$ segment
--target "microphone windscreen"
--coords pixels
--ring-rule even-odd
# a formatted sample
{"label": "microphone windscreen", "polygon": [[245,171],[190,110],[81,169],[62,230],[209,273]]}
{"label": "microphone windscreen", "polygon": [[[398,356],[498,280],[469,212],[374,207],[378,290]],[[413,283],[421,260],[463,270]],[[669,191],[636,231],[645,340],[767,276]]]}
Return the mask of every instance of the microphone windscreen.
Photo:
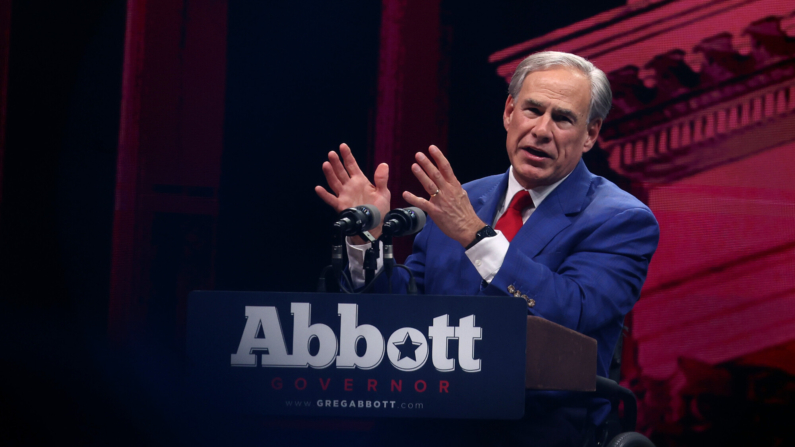
{"label": "microphone windscreen", "polygon": [[416,224],[412,228],[411,234],[415,233],[421,230],[425,226],[426,222],[426,216],[425,212],[420,209],[416,207],[409,207],[405,209],[414,213],[417,217]]}
{"label": "microphone windscreen", "polygon": [[376,227],[381,223],[381,214],[377,207],[373,205],[368,204],[362,205],[355,207],[362,211],[370,217],[365,223],[361,231],[367,231]]}

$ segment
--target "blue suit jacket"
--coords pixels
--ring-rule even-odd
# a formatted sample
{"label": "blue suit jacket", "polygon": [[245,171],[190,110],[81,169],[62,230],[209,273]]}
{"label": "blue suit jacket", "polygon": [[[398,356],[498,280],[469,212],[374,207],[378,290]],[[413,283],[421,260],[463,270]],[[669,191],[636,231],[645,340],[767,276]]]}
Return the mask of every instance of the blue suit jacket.
{"label": "blue suit jacket", "polygon": [[[605,179],[591,174],[581,160],[574,171],[537,208],[512,241],[501,268],[490,284],[486,285],[459,243],[448,237],[430,220],[415,239],[413,253],[405,263],[414,273],[420,292],[436,295],[469,295],[500,296],[508,295],[508,285],[536,301],[534,307],[528,307],[529,314],[539,316],[594,338],[598,343],[598,374],[607,376],[614,348],[623,326],[623,319],[638,299],[652,255],[656,249],[659,237],[659,228],[655,218],[647,206]],[[477,214],[485,223],[492,223],[498,206],[507,190],[509,173],[479,179],[464,185]],[[392,283],[398,287],[408,279],[398,269]]]}

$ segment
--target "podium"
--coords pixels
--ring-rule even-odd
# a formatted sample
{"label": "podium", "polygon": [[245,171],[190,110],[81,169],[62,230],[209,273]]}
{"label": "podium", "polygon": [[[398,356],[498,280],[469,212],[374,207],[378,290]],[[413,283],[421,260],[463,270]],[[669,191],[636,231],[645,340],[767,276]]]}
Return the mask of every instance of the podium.
{"label": "podium", "polygon": [[525,389],[547,390],[594,391],[596,386],[597,341],[551,322],[528,315],[525,300],[513,297],[370,295],[246,292],[192,292],[188,300],[188,363],[192,405],[234,414],[339,417],[386,417],[480,419],[519,419],[524,415]]}
{"label": "podium", "polygon": [[539,317],[527,316],[525,385],[526,389],[576,391],[591,392],[596,391],[597,342],[592,338]]}

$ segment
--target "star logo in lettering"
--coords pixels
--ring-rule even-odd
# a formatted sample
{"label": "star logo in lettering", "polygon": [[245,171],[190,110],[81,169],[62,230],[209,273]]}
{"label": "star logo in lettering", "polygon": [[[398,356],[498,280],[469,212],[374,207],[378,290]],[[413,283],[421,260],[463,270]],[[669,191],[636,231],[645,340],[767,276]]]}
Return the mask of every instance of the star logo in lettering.
{"label": "star logo in lettering", "polygon": [[398,361],[403,358],[407,357],[416,362],[417,360],[415,355],[416,351],[422,344],[421,342],[413,342],[408,332],[407,332],[402,342],[394,342],[393,344],[399,351]]}

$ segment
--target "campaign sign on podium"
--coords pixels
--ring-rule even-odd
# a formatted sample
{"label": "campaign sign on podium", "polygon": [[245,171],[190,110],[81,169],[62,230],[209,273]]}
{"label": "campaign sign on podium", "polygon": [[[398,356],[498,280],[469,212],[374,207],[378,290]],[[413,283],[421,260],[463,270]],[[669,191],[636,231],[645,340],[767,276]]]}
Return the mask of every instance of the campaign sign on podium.
{"label": "campaign sign on podium", "polygon": [[457,418],[518,419],[524,412],[526,325],[526,302],[518,297],[366,295],[194,291],[188,299],[188,354],[190,394],[198,406],[239,414],[300,415],[307,416]]}

